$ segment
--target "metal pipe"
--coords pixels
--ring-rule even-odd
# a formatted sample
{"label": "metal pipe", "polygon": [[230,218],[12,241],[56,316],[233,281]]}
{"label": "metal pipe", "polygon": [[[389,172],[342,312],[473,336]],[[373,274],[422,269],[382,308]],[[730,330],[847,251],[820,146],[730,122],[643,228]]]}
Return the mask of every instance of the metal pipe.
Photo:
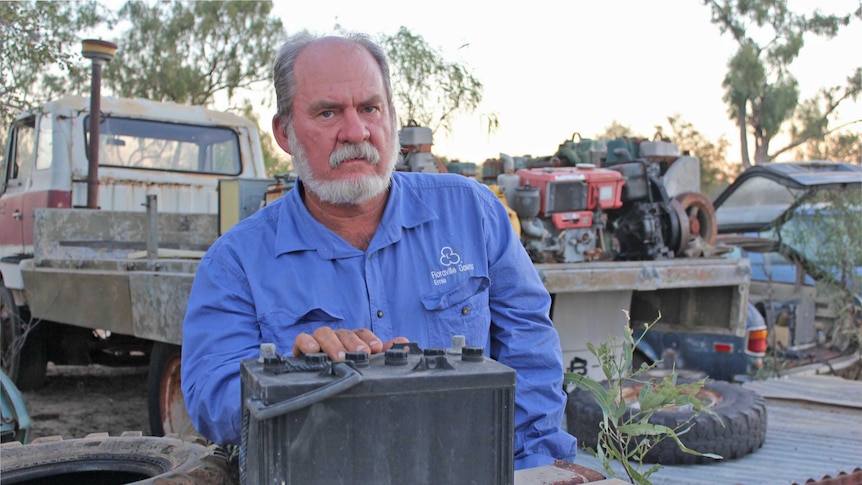
{"label": "metal pipe", "polygon": [[116,45],[110,42],[92,39],[82,41],[82,55],[92,60],[91,92],[90,99],[90,132],[88,152],[89,159],[87,181],[87,208],[99,209],[98,197],[99,181],[98,175],[99,157],[99,144],[100,112],[102,64],[111,60],[117,49]]}
{"label": "metal pipe", "polygon": [[146,205],[148,226],[146,246],[147,252],[147,258],[153,260],[158,258],[158,243],[159,239],[158,226],[158,218],[157,195],[153,194],[148,194],[146,197]]}

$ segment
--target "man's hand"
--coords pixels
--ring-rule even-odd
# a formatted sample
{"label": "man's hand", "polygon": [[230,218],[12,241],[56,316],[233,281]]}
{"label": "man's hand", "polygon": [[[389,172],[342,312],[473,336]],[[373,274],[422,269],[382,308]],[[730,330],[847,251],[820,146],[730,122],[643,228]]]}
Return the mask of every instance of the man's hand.
{"label": "man's hand", "polygon": [[311,334],[301,333],[295,339],[292,352],[294,356],[319,352],[325,352],[331,360],[345,360],[345,352],[352,352],[361,351],[370,354],[376,354],[389,349],[396,343],[408,343],[408,339],[404,337],[397,337],[384,343],[372,332],[368,329],[349,330],[345,329],[334,330],[328,327],[320,327]]}

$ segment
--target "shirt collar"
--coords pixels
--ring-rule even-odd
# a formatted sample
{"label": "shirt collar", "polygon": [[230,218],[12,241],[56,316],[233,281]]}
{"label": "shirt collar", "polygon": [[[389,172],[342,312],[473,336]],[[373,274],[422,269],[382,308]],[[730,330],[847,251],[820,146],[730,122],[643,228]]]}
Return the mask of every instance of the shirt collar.
{"label": "shirt collar", "polygon": [[[297,180],[295,187],[282,197],[276,232],[275,249],[277,255],[298,251],[316,250],[323,258],[330,259],[361,254],[357,249],[350,246],[312,217],[301,197],[302,189],[301,181]],[[415,186],[407,179],[412,175],[394,171],[386,208],[371,245],[368,249],[369,253],[400,240],[405,229],[409,229],[438,218],[437,212],[422,199]]]}

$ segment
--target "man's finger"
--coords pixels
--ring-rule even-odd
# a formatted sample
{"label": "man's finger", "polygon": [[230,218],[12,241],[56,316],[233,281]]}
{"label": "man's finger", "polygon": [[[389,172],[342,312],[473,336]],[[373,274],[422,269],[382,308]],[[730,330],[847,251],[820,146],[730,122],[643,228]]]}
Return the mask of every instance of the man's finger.
{"label": "man's finger", "polygon": [[292,353],[295,356],[320,352],[320,348],[318,342],[310,335],[306,333],[301,333],[295,338],[293,346]]}
{"label": "man's finger", "polygon": [[344,330],[334,330],[328,327],[320,327],[314,331],[312,335],[319,346],[321,352],[325,352],[331,360],[344,360],[345,354],[348,349],[342,342],[341,334],[343,334]]}
{"label": "man's finger", "polygon": [[382,347],[384,351],[393,348],[397,344],[401,344],[408,343],[411,341],[404,337],[397,337],[384,343]]}

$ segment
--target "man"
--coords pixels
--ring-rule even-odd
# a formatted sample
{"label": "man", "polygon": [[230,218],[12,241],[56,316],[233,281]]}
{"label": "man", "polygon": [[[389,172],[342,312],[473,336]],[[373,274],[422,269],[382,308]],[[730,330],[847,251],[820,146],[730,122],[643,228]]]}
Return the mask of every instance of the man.
{"label": "man", "polygon": [[213,245],[201,262],[192,289],[184,326],[182,365],[182,385],[189,413],[200,434],[221,444],[238,443],[241,431],[240,360],[258,356],[260,343],[273,342],[280,353],[326,352],[333,360],[343,359],[346,351],[383,352],[397,342],[416,341],[422,347],[450,347],[453,334],[466,336],[467,345],[485,346],[487,355],[517,370],[515,424],[515,469],[545,465],[575,456],[575,439],[560,428],[566,397],[562,387],[563,371],[558,336],[549,318],[549,296],[513,230],[503,205],[489,189],[460,175],[393,172],[399,150],[387,61],[381,48],[364,36],[314,38],[302,33],[284,44],[273,69],[278,111],[271,124],[278,145],[290,154],[299,179],[295,190],[236,225]]}

